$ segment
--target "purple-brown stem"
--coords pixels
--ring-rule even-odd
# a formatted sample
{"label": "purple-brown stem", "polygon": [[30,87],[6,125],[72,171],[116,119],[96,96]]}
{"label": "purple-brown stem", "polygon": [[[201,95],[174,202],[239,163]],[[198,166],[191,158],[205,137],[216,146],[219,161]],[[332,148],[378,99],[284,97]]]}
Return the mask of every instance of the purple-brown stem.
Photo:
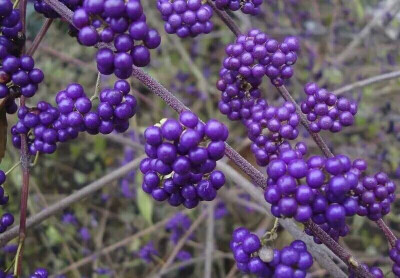
{"label": "purple-brown stem", "polygon": [[240,29],[239,28],[233,20],[226,12],[219,9],[216,6],[212,0],[207,0],[207,3],[211,6],[214,11],[221,19],[226,25],[235,35],[235,36],[239,36],[241,33]]}
{"label": "purple-brown stem", "polygon": [[[27,138],[26,134],[21,134],[21,155],[22,185],[21,191],[20,210],[20,218],[19,237],[18,241],[19,249],[17,255],[15,268],[14,273],[18,278],[21,274],[22,268],[22,261],[24,249],[24,244],[26,236],[27,202],[28,204],[29,188],[29,175],[30,159]],[[53,20],[54,19],[47,19],[35,39],[31,47],[26,53],[31,56],[33,55],[43,38],[47,32]],[[21,19],[23,28],[22,31],[25,35],[26,27],[26,10],[27,0],[22,0],[20,3]],[[21,95],[20,102],[20,107],[25,106],[25,97]]]}
{"label": "purple-brown stem", "polygon": [[[306,224],[306,227],[309,228],[316,237],[327,246],[355,272],[356,276],[372,278],[374,277],[362,267],[360,263],[357,262],[351,254],[336,242],[317,225],[313,224],[313,225]],[[161,98],[172,108],[179,113],[185,110],[191,110],[185,106],[185,105],[163,86],[142,70],[134,66],[132,75],[140,81],[151,91]],[[266,177],[239,154],[228,145],[227,146],[225,155],[226,154],[238,167],[252,178],[254,183],[258,186],[265,188],[266,184]],[[72,12],[62,3],[56,0],[45,0],[45,2],[61,15],[65,19],[70,23],[72,23]],[[235,25],[232,19],[230,22],[232,29]],[[226,13],[221,14],[226,18],[229,17]],[[110,44],[102,46],[111,48]]]}
{"label": "purple-brown stem", "polygon": [[[26,226],[27,208],[27,204],[29,192],[29,153],[27,141],[27,137],[25,134],[21,134],[21,156],[22,184],[21,192],[20,209],[20,223],[18,243],[18,250],[17,257],[15,263],[14,276],[20,277],[22,269],[22,261],[24,249],[24,243],[26,236]],[[26,12],[27,0],[21,0],[19,5],[21,17],[22,25],[22,31],[25,35],[26,27]],[[25,106],[25,97],[21,95],[20,102],[20,107]]]}

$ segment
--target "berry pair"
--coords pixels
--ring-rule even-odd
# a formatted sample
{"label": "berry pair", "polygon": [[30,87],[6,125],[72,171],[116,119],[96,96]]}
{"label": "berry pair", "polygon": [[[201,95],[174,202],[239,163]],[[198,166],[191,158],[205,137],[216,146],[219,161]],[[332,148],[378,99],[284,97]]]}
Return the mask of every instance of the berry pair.
{"label": "berry pair", "polygon": [[182,204],[188,208],[195,208],[200,201],[210,201],[215,199],[217,192],[225,183],[225,177],[223,173],[215,170],[216,162],[224,156],[225,148],[225,142],[228,136],[228,131],[226,126],[216,120],[211,120],[204,124],[200,122],[197,116],[189,111],[185,111],[180,114],[179,121],[172,119],[163,120],[161,124],[147,128],[144,134],[146,142],[145,151],[148,157],[142,161],[140,168],[144,175],[142,189],[158,201],[168,201],[173,207]]}

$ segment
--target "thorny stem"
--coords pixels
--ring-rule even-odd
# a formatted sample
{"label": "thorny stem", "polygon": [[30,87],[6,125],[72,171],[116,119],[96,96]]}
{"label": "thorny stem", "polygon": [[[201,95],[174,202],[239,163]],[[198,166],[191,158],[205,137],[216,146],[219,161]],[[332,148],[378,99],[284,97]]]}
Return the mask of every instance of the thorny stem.
{"label": "thorny stem", "polygon": [[[169,106],[179,113],[185,110],[190,110],[171,93],[149,75],[137,67],[133,67],[133,71],[132,75],[140,81],[151,91],[162,98]],[[352,257],[350,253],[342,247],[336,242],[317,225],[309,221],[305,226],[310,229],[310,231],[336,254],[340,258],[348,265],[353,268],[356,275],[362,277],[366,277],[373,278],[373,276],[357,263],[358,267],[353,267],[349,260]],[[266,177],[253,166],[245,159],[227,144],[226,143],[227,148],[225,153],[238,167],[252,178],[254,183],[258,186],[265,188],[266,184]],[[67,8],[64,4],[56,0],[45,0],[45,2],[60,14],[65,19],[72,24],[72,11]],[[241,34],[234,27],[236,26],[231,19],[230,22],[227,14],[216,13],[220,16],[225,18],[224,22],[227,24],[229,23],[228,27],[236,34]],[[103,46],[111,48],[108,44]]]}

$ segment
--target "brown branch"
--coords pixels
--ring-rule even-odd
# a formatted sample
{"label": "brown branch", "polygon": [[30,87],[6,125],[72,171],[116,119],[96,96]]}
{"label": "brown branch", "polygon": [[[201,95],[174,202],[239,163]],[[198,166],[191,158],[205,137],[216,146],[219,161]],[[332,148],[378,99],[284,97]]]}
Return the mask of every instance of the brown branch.
{"label": "brown branch", "polygon": [[39,32],[36,36],[33,42],[27,52],[27,56],[28,55],[32,56],[34,54],[44,37],[51,25],[53,21],[53,19],[49,18],[51,19],[46,19],[45,23],[44,23]]}

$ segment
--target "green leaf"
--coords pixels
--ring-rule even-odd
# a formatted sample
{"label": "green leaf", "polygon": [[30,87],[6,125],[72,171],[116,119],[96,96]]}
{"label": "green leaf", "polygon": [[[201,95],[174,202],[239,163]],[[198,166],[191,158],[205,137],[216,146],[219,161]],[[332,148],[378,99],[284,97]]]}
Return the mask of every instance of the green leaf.
{"label": "green leaf", "polygon": [[355,0],[354,3],[356,7],[355,8],[358,19],[360,19],[360,20],[364,18],[364,8],[361,2],[361,0]]}
{"label": "green leaf", "polygon": [[51,245],[55,245],[61,243],[63,240],[63,238],[59,232],[53,227],[55,226],[49,226],[46,231],[46,236],[49,241],[49,242]]}
{"label": "green leaf", "polygon": [[342,84],[343,80],[343,76],[341,72],[341,71],[336,68],[332,67],[330,67],[323,71],[323,76],[332,84]]}
{"label": "green leaf", "polygon": [[[137,203],[140,213],[144,218],[147,221],[152,225],[153,204],[152,200],[147,193],[146,193],[140,188],[138,188],[137,199]],[[141,174],[136,175],[136,180],[137,184],[141,184],[142,178],[143,178]]]}

